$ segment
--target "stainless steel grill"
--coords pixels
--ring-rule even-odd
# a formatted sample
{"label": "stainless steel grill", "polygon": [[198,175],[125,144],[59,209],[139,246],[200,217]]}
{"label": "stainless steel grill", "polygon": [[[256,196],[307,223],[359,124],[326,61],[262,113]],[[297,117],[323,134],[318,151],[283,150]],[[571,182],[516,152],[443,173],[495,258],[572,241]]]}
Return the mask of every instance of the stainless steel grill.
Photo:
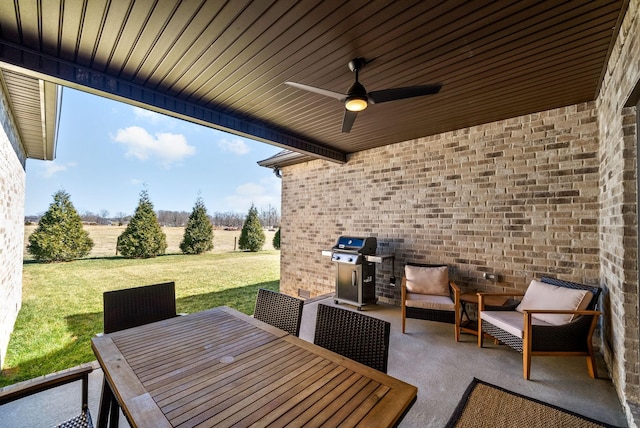
{"label": "stainless steel grill", "polygon": [[366,256],[375,254],[377,247],[377,239],[373,237],[358,237],[340,236],[331,252],[331,259],[336,265],[336,280],[335,303],[346,303],[355,305],[360,311],[363,305],[376,303],[375,288],[376,269],[375,263],[368,260]]}

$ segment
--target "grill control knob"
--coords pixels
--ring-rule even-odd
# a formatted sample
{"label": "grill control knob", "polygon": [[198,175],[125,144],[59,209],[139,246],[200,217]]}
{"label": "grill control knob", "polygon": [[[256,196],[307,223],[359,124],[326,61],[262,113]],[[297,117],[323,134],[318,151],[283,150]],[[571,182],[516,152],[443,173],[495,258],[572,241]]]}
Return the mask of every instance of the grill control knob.
{"label": "grill control knob", "polygon": [[348,260],[350,262],[354,261],[352,260],[354,259],[350,257]]}
{"label": "grill control knob", "polygon": [[335,256],[335,260],[340,260],[340,256]]}

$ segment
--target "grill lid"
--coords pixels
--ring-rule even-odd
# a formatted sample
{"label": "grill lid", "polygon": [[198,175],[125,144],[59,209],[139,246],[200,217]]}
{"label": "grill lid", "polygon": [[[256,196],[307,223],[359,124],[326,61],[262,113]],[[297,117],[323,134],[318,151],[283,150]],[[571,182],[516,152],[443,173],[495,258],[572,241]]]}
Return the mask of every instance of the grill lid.
{"label": "grill lid", "polygon": [[360,237],[340,236],[337,241],[336,245],[333,247],[333,251],[341,251],[354,252],[366,255],[375,254],[377,247],[377,237]]}

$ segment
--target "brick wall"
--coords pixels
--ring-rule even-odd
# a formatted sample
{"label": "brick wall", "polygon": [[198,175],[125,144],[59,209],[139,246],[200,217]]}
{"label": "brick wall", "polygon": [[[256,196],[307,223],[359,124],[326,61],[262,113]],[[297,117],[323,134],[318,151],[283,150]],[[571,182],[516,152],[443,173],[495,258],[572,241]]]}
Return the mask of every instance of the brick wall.
{"label": "brick wall", "polygon": [[597,105],[599,115],[601,168],[600,175],[600,247],[601,283],[604,290],[604,319],[605,355],[616,389],[627,412],[630,425],[636,426],[640,418],[640,392],[638,302],[637,178],[637,132],[635,108],[623,108],[634,88],[640,83],[640,71],[638,61],[640,57],[640,26],[638,2],[632,1],[612,52],[608,68],[604,78]]}
{"label": "brick wall", "polygon": [[[400,278],[406,261],[446,263],[454,267],[456,282],[464,288],[524,290],[533,277],[549,275],[591,284],[599,284],[598,195],[599,189],[598,126],[594,102],[534,114],[400,143],[354,154],[344,166],[320,160],[285,168],[282,189],[282,236],[281,289],[294,295],[301,289],[309,291],[312,296],[334,292],[335,268],[320,250],[332,248],[338,235],[377,236],[379,252],[396,254],[394,276]],[[399,289],[390,285],[391,262],[378,265],[377,294],[380,301],[399,304]],[[497,273],[501,279],[495,283],[481,279],[484,272]]]}
{"label": "brick wall", "polygon": [[13,127],[4,96],[0,89],[0,196],[0,257],[0,314],[0,368],[4,363],[10,335],[21,304],[22,282],[23,244],[24,235],[25,157]]}

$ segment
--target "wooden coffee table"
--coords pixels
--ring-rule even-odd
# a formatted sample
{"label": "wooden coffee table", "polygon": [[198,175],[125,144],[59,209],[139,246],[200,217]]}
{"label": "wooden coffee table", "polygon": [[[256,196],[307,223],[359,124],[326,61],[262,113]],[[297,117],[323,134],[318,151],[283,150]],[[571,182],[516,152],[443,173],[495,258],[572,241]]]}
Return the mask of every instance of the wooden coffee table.
{"label": "wooden coffee table", "polygon": [[[460,312],[459,327],[461,332],[472,334],[477,336],[478,328],[477,320],[470,317],[467,311],[467,305],[478,305],[478,297],[477,292],[471,291],[460,294]],[[509,301],[509,297],[505,296],[495,296],[487,295],[483,298],[486,309],[490,310],[494,307],[501,307]]]}

